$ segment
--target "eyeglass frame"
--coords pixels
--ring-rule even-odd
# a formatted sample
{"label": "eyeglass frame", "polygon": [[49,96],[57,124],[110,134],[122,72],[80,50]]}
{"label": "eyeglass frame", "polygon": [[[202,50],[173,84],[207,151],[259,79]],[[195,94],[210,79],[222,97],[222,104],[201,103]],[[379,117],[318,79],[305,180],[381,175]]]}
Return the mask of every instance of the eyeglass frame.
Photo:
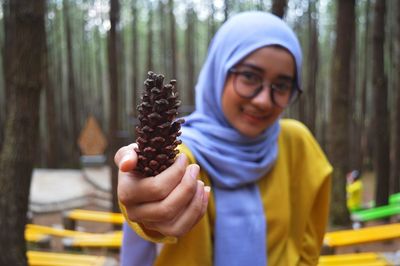
{"label": "eyeglass frame", "polygon": [[[292,82],[292,86],[290,94],[288,103],[284,106],[281,105],[276,103],[276,101],[274,97],[274,92],[279,90],[275,88],[273,83],[269,84],[268,84],[270,96],[273,103],[277,106],[281,108],[285,108],[289,106],[295,102],[301,95],[302,94],[302,90],[297,87],[296,83],[296,77]],[[241,71],[234,67],[230,68],[227,73],[234,74],[235,76],[233,82],[233,86],[236,93],[241,97],[247,99],[252,99],[256,97],[264,88],[265,86],[265,82],[261,82],[260,87],[256,89],[252,95],[248,96],[246,96],[240,93],[237,88],[236,81],[238,75],[242,75],[247,72],[252,72],[250,71]],[[257,73],[253,73],[256,75],[260,77],[261,81],[263,81],[263,79]]]}

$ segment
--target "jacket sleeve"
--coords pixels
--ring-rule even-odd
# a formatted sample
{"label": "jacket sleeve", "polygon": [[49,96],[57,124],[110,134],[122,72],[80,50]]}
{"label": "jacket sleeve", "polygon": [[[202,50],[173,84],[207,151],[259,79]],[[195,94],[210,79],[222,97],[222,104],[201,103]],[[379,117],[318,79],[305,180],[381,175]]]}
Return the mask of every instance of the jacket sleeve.
{"label": "jacket sleeve", "polygon": [[320,188],[314,202],[307,224],[306,231],[304,236],[300,254],[300,258],[298,266],[310,266],[318,264],[319,257],[325,231],[328,220],[330,201],[331,181],[331,177],[329,174],[325,179]]}

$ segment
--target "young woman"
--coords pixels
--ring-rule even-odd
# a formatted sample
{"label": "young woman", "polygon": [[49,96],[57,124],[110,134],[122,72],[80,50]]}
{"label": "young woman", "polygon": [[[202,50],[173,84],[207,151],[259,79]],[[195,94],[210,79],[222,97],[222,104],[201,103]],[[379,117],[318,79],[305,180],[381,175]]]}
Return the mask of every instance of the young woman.
{"label": "young woman", "polygon": [[328,213],[331,167],[311,133],[300,122],[280,118],[285,108],[291,104],[301,92],[300,82],[301,72],[301,49],[297,38],[290,28],[278,17],[264,12],[244,12],[232,17],[217,32],[209,48],[208,55],[200,74],[196,88],[196,111],[186,118],[182,130],[180,154],[173,165],[155,177],[143,178],[134,172],[137,156],[133,149],[134,144],[120,149],[114,159],[120,169],[118,192],[122,210],[127,220],[124,230],[124,239],[121,254],[121,265],[197,265],[201,266],[252,265],[317,265]]}

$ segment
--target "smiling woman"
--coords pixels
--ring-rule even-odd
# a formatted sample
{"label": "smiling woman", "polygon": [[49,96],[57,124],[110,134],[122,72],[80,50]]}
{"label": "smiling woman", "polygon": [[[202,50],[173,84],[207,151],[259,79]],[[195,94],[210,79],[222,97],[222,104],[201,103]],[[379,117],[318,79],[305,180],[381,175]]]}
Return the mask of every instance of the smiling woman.
{"label": "smiling woman", "polygon": [[[256,266],[275,265],[317,265],[328,213],[331,166],[310,132],[298,121],[280,119],[282,112],[300,94],[301,58],[301,48],[293,31],[278,17],[264,12],[245,12],[233,16],[221,27],[212,40],[196,86],[196,109],[186,120],[182,127],[180,154],[174,164],[156,176],[145,178],[136,172],[137,156],[132,145],[121,148],[115,156],[115,161],[120,169],[118,191],[122,211],[126,219],[121,257],[122,265],[178,265],[199,266],[252,265]],[[154,242],[165,243],[157,250]]]}

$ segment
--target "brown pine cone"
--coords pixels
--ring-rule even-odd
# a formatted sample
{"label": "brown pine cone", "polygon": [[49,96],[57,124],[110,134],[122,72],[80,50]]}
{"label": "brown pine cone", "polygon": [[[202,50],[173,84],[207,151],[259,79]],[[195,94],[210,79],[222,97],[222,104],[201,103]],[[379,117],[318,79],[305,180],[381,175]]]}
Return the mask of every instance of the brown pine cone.
{"label": "brown pine cone", "polygon": [[138,155],[138,161],[137,170],[141,172],[147,177],[157,175],[170,166],[174,161],[175,157],[178,153],[176,147],[182,142],[176,138],[182,133],[179,130],[184,120],[180,119],[174,122],[178,113],[177,110],[181,103],[178,99],[178,95],[175,87],[176,81],[172,79],[169,84],[164,85],[164,76],[156,74],[150,71],[147,79],[144,83],[144,91],[142,97],[142,102],[137,107],[139,115],[138,114],[139,124],[136,128],[137,137],[136,142],[139,146],[135,150]]}

